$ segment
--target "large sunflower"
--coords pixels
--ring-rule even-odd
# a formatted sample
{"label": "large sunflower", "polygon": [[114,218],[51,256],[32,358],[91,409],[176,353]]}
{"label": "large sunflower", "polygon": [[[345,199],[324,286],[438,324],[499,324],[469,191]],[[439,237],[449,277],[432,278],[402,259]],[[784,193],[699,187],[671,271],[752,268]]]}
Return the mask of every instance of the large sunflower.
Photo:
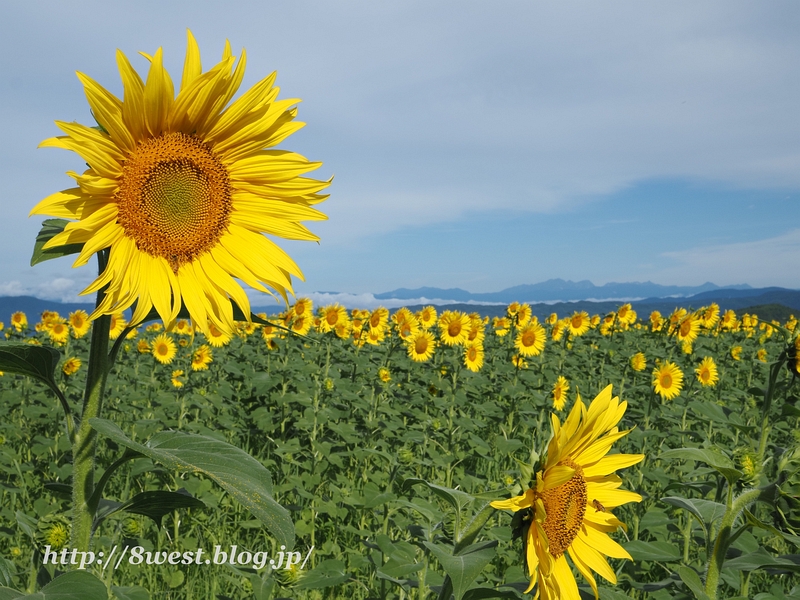
{"label": "large sunflower", "polygon": [[544,600],[576,600],[580,598],[576,582],[564,553],[568,552],[573,564],[589,583],[597,598],[598,591],[592,570],[612,583],[617,583],[615,575],[604,556],[632,559],[627,551],[606,535],[625,525],[608,510],[630,502],[641,502],[640,494],[619,489],[623,481],[614,472],[644,460],[644,454],[607,454],[613,443],[631,431],[619,431],[617,426],[627,407],[627,402],[612,397],[610,384],[593,400],[588,409],[579,398],[562,426],[556,415],[552,415],[552,436],[541,470],[536,473],[535,487],[526,491],[523,495],[506,500],[491,502],[494,508],[528,512],[523,520],[526,560],[530,577],[529,593],[538,582],[538,595]]}
{"label": "large sunflower", "polygon": [[40,146],[74,150],[91,167],[82,174],[70,173],[78,186],[50,195],[30,212],[75,220],[45,245],[46,249],[74,243],[84,245],[73,266],[84,265],[96,251],[110,249],[107,266],[97,279],[81,293],[88,294],[106,287],[105,298],[89,318],[120,312],[136,303],[131,323],[140,323],[154,307],[165,324],[173,322],[184,305],[198,329],[207,334],[210,323],[229,334],[234,330],[231,298],[248,317],[251,311],[248,296],[234,277],[261,291],[280,294],[285,300],[292,291],[291,275],[303,278],[298,266],[265,233],[287,239],[318,240],[299,221],[327,218],[312,207],[327,197],[318,193],[331,183],[301,176],[321,166],[295,153],[272,149],[304,124],[295,122],[297,99],[278,100],[274,72],[231,103],[243,79],[246,59],[244,50],[237,63],[227,42],[220,63],[203,74],[198,45],[189,31],[187,52],[177,97],[171,79],[163,65],[162,50],[146,56],[151,66],[144,82],[121,51],[116,52],[124,93],[122,101],[89,77],[78,72],[98,127],[56,121],[65,136],[46,139]]}

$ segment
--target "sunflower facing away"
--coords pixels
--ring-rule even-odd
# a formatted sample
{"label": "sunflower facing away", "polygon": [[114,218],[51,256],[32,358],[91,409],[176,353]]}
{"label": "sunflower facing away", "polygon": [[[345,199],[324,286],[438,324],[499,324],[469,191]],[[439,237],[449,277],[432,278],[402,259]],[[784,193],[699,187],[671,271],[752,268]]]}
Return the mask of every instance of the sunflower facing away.
{"label": "sunflower facing away", "polygon": [[276,292],[285,299],[292,290],[291,276],[303,277],[293,260],[264,234],[290,239],[317,240],[299,221],[327,218],[313,207],[327,197],[318,193],[331,183],[302,176],[320,166],[298,154],[274,148],[304,124],[295,122],[297,99],[278,100],[274,72],[232,102],[244,75],[246,56],[243,50],[237,62],[227,42],[220,63],[203,73],[197,42],[189,31],[187,51],[177,96],[171,78],[164,67],[161,47],[149,59],[147,78],[142,79],[120,50],[116,55],[123,86],[123,99],[119,99],[89,77],[78,72],[98,128],[68,122],[55,122],[66,135],[47,139],[40,146],[73,150],[91,167],[82,174],[70,172],[78,186],[50,195],[30,212],[74,220],[44,246],[50,248],[70,244],[84,244],[74,266],[84,265],[94,253],[109,247],[108,263],[102,274],[81,293],[90,294],[108,285],[104,300],[89,318],[121,312],[136,303],[131,323],[140,323],[154,307],[165,324],[173,322],[184,305],[197,328],[207,334],[210,324],[229,334],[234,329],[231,298],[247,316],[251,313],[248,298],[236,278],[265,293]]}
{"label": "sunflower facing away", "polygon": [[592,570],[612,583],[616,583],[615,571],[608,565],[605,556],[632,559],[627,551],[607,535],[624,526],[609,509],[631,502],[639,502],[642,498],[639,494],[619,489],[623,481],[614,472],[644,460],[644,454],[607,454],[613,443],[631,431],[619,431],[617,425],[627,409],[627,402],[612,397],[610,384],[595,398],[587,409],[579,397],[562,426],[557,415],[551,415],[552,435],[541,470],[536,473],[535,487],[526,491],[523,495],[506,500],[491,502],[495,509],[524,510],[523,526],[524,552],[530,578],[529,593],[538,582],[537,596],[545,600],[579,600],[578,586],[565,556],[567,552],[573,564],[589,583],[597,597],[598,591]]}

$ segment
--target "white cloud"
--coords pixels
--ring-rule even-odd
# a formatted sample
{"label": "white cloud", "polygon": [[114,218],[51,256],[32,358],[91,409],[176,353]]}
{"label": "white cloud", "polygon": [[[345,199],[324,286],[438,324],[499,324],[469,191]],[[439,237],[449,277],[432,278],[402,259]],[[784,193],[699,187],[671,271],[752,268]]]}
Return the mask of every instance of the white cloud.
{"label": "white cloud", "polygon": [[658,280],[679,281],[686,285],[695,285],[711,280],[721,286],[746,282],[755,287],[778,286],[794,289],[798,288],[797,274],[800,263],[800,227],[778,236],[757,241],[695,247],[687,250],[664,253],[663,256],[676,262],[676,266],[666,268],[657,275]]}
{"label": "white cloud", "polygon": [[59,277],[43,280],[38,278],[34,281],[27,283],[15,280],[0,282],[0,296],[33,296],[41,299],[69,303],[80,303],[91,304],[94,300],[94,296],[79,296],[79,292],[83,290],[87,284],[71,279]]}

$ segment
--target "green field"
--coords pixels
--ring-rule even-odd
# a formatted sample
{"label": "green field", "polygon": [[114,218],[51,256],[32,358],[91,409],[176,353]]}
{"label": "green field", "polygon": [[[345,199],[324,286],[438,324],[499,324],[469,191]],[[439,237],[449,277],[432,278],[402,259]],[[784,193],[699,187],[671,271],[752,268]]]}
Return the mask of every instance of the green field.
{"label": "green field", "polygon": [[[254,569],[227,565],[123,565],[118,569],[90,568],[119,598],[437,598],[459,533],[488,500],[516,495],[527,488],[533,450],[543,456],[550,436],[552,411],[563,421],[579,395],[587,404],[607,385],[629,405],[619,428],[633,430],[610,451],[646,455],[641,463],[620,471],[624,488],[641,494],[642,500],[613,509],[628,530],[611,534],[635,560],[608,559],[619,582],[614,586],[597,576],[601,598],[698,598],[708,562],[731,502],[746,490],[763,487],[767,490],[732,522],[734,536],[721,571],[718,598],[800,599],[800,498],[800,480],[794,472],[800,464],[796,373],[782,365],[774,370],[773,397],[765,397],[771,366],[785,359],[797,321],[772,325],[743,314],[725,324],[708,310],[665,316],[658,331],[645,314],[631,322],[602,315],[582,334],[570,319],[542,324],[547,336],[543,352],[519,359],[518,335],[523,326],[512,313],[505,324],[472,318],[467,327],[483,352],[483,365],[471,371],[465,362],[466,341],[446,345],[436,323],[430,329],[437,345],[428,361],[410,359],[407,339],[424,325],[389,319],[375,344],[367,341],[371,313],[347,313],[345,326],[323,333],[323,320],[302,336],[275,328],[269,341],[259,326],[245,327],[225,345],[211,348],[213,358],[205,370],[192,370],[192,353],[208,341],[185,325],[169,334],[178,353],[165,365],[151,354],[158,327],[141,327],[125,339],[108,382],[104,415],[140,444],[161,430],[179,430],[222,440],[246,451],[271,472],[275,499],[290,511],[300,553],[314,547],[305,569]],[[68,545],[72,458],[62,408],[43,383],[7,372],[0,382],[0,584],[32,592],[56,573],[51,565],[42,566],[43,546]],[[120,510],[99,523],[92,550],[142,546],[145,550],[173,552],[230,547],[277,556],[278,542],[248,510],[206,476],[167,469],[147,457],[122,464],[105,488],[108,508],[149,490],[185,490],[205,506],[167,511],[161,520]],[[520,539],[512,540],[510,513],[496,509],[475,538],[474,572],[463,598],[517,598],[528,585]],[[58,382],[72,408],[81,406],[90,336],[53,341],[53,315],[37,328],[4,328],[9,341],[35,341],[83,362],[73,375],[57,370]],[[668,400],[654,391],[653,370],[672,362],[684,376],[678,395]],[[98,475],[124,453],[119,444],[103,437],[98,447]],[[705,357],[712,357],[719,375],[714,385],[702,385],[695,371]],[[564,409],[555,410],[552,391],[560,375],[569,383]],[[289,312],[281,323],[302,333],[311,323]],[[641,351],[645,368],[635,371],[630,359]],[[593,598],[590,588],[575,570],[582,592]]]}

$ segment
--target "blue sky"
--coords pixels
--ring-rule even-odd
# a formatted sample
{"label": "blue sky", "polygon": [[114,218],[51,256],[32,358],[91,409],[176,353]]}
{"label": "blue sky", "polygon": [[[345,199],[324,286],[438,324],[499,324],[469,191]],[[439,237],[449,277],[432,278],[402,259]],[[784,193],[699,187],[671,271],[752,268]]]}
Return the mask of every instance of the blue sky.
{"label": "blue sky", "polygon": [[163,46],[168,69],[179,78],[189,27],[198,39],[206,68],[218,61],[225,39],[249,55],[243,90],[276,69],[282,97],[301,98],[298,117],[308,125],[280,146],[324,163],[317,176],[336,175],[323,209],[330,220],[311,224],[321,243],[283,243],[307,276],[298,293],[332,290],[361,294],[417,286],[458,287],[479,293],[554,278],[692,285],[706,282],[799,288],[800,201],[800,5],[795,2],[567,2],[227,2],[30,2],[7,5],[0,28],[0,169],[2,222],[0,292],[69,300],[94,278],[91,266],[73,270],[67,258],[29,268],[30,252],[42,218],[26,216],[40,198],[71,185],[64,171],[83,168],[77,156],[57,149],[35,149],[40,141],[57,133],[53,120],[92,121],[75,70],[85,72],[115,93],[121,90],[113,53],[120,47],[143,73],[147,62],[134,54]]}

